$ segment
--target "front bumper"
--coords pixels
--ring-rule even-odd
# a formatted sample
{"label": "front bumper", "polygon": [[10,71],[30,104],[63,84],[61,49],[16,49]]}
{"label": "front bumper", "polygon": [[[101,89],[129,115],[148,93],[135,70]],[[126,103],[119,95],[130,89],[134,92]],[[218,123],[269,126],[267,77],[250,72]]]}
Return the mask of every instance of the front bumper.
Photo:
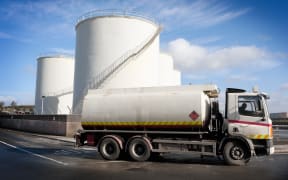
{"label": "front bumper", "polygon": [[270,139],[266,141],[266,147],[267,155],[269,155],[274,154],[275,150],[275,148],[273,144],[273,139]]}
{"label": "front bumper", "polygon": [[267,148],[267,155],[271,155],[274,154],[275,150],[275,147],[269,147],[271,148]]}
{"label": "front bumper", "polygon": [[259,139],[261,140],[257,139],[258,140],[254,139],[252,140],[254,145],[255,151],[257,156],[267,155],[271,155],[274,154],[275,150],[273,143],[273,139]]}

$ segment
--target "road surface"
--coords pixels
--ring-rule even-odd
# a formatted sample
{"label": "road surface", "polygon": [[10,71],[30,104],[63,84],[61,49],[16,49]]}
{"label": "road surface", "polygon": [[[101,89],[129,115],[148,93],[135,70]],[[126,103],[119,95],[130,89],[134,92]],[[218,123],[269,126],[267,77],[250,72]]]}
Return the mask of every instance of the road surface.
{"label": "road surface", "polygon": [[63,180],[68,179],[98,179],[103,180],[108,179],[127,180],[131,179],[135,180],[151,180],[155,179],[159,180],[182,179],[207,179],[222,180],[227,179],[238,180],[236,179],[246,180],[251,179],[255,180],[288,179],[288,154],[276,154],[272,156],[253,159],[247,166],[228,166],[216,158],[205,158],[202,160],[198,157],[178,155],[177,154],[167,155],[155,161],[151,162],[111,161],[104,161],[95,150],[91,148],[81,149],[74,148],[72,143],[41,137],[25,133],[0,129],[0,179],[44,179],[54,180],[59,179]]}

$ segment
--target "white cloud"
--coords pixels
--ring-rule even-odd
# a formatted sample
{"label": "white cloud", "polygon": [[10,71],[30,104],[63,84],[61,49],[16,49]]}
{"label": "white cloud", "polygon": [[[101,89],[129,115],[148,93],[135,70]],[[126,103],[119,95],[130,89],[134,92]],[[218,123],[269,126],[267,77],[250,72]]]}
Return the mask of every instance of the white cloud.
{"label": "white cloud", "polygon": [[16,101],[16,98],[12,96],[0,96],[0,101],[3,101],[5,104],[5,106],[11,105],[9,104],[13,101]]}
{"label": "white cloud", "polygon": [[[282,85],[281,83],[280,90],[288,91],[288,83],[283,83]],[[288,106],[287,105],[287,107],[288,107]]]}
{"label": "white cloud", "polygon": [[12,101],[14,101],[19,105],[32,105],[34,104],[34,100],[35,96],[33,93],[34,92],[0,92],[2,94],[10,94],[8,95],[4,95],[0,96],[0,101],[3,101],[5,104],[5,106],[10,105]]}
{"label": "white cloud", "polygon": [[259,78],[252,75],[246,74],[234,74],[232,75],[231,75],[228,77],[226,79],[227,82],[232,82],[247,81],[245,82],[250,81],[257,81]]}
{"label": "white cloud", "polygon": [[72,1],[58,0],[60,1],[31,1],[23,3],[24,2],[12,2],[8,4],[8,7],[4,8],[0,8],[0,13],[4,15],[0,18],[11,21],[23,28],[23,31],[27,31],[33,36],[37,35],[41,35],[49,36],[49,38],[57,36],[61,37],[66,36],[72,37],[74,34],[74,23],[77,16],[78,9],[80,10],[82,6],[76,2]]}
{"label": "white cloud", "polygon": [[7,39],[16,41],[20,42],[29,43],[31,42],[31,39],[25,38],[21,38],[17,37],[14,35],[3,32],[0,32],[0,39]]}
{"label": "white cloud", "polygon": [[12,39],[13,37],[13,36],[4,32],[0,32],[0,39]]}
{"label": "white cloud", "polygon": [[129,0],[125,1],[119,0],[95,1],[77,0],[59,0],[57,1],[29,1],[24,3],[22,2],[10,2],[8,7],[2,8],[0,6],[1,19],[12,20],[33,31],[33,32],[44,33],[48,32],[57,33],[70,33],[67,35],[72,35],[74,28],[73,28],[78,17],[94,9],[102,10],[105,9],[114,9],[116,8],[125,11],[132,11],[155,18],[163,24],[169,29],[173,29],[185,26],[186,27],[193,27],[195,28],[212,26],[221,23],[234,19],[249,12],[248,8],[240,9],[233,9],[225,3],[217,1],[203,1],[199,0],[193,1],[180,1],[176,0],[162,1],[153,1],[153,3],[149,0],[137,0],[139,1]]}
{"label": "white cloud", "polygon": [[279,88],[271,93],[270,96],[271,97],[269,101],[268,102],[270,112],[288,112],[288,82],[280,84]]}
{"label": "white cloud", "polygon": [[209,78],[207,76],[203,75],[198,75],[200,74],[195,75],[191,74],[189,74],[184,77],[190,80],[201,80],[199,79],[203,80]]}
{"label": "white cloud", "polygon": [[191,72],[214,71],[228,71],[232,68],[236,69],[249,70],[253,69],[260,70],[264,68],[270,68],[278,66],[280,64],[272,58],[276,58],[272,54],[262,49],[255,46],[234,46],[210,50],[209,48],[202,46],[191,44],[187,40],[183,39],[177,39],[168,43],[168,49],[169,53],[173,56],[175,63],[176,68],[177,68],[185,73]]}
{"label": "white cloud", "polygon": [[234,10],[230,8],[227,4],[222,3],[218,1],[203,1],[197,0],[199,1],[194,1],[190,3],[187,3],[179,1],[173,1],[169,3],[162,4],[162,6],[159,10],[159,19],[163,21],[167,25],[171,27],[176,24],[182,26],[187,26],[196,28],[203,27],[207,27],[222,23],[231,20],[248,13],[251,10],[247,8]]}
{"label": "white cloud", "polygon": [[193,39],[190,41],[192,42],[199,45],[202,45],[211,43],[216,42],[222,39],[221,37],[217,36],[213,36],[209,37],[205,37]]}
{"label": "white cloud", "polygon": [[268,100],[268,104],[270,113],[277,112],[288,112],[288,96],[286,92],[280,91],[275,91],[270,94],[270,100]]}

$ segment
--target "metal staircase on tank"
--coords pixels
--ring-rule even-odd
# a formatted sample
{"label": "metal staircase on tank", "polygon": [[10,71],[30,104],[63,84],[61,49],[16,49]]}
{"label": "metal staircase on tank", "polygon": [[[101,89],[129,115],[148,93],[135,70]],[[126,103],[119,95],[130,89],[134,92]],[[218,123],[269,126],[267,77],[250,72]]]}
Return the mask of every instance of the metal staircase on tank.
{"label": "metal staircase on tank", "polygon": [[73,92],[73,87],[69,87],[71,88],[66,88],[58,91],[52,92],[50,92],[46,94],[43,95],[48,97],[49,96],[60,97],[66,95],[74,93]]}
{"label": "metal staircase on tank", "polygon": [[[133,49],[131,49],[127,51],[120,57],[96,76],[90,80],[85,88],[83,88],[83,92],[81,96],[80,95],[81,98],[79,102],[74,109],[77,112],[82,112],[78,110],[80,109],[81,111],[83,103],[83,99],[87,94],[89,89],[96,89],[100,87],[104,82],[106,80],[114,74],[124,65],[130,60],[134,57],[135,57],[142,52],[153,43],[153,42],[160,33],[161,32],[161,28],[162,27],[158,26],[156,31],[141,43]],[[73,87],[69,88],[68,88],[55,92],[53,92],[45,94],[45,96],[50,96],[59,97],[73,93]]]}
{"label": "metal staircase on tank", "polygon": [[[57,91],[44,94],[43,95],[43,96],[48,97],[56,97],[58,98],[62,96],[72,94],[73,92],[73,88],[71,87],[69,88],[68,88]],[[47,106],[49,107],[45,107],[46,111],[45,110],[46,114],[55,114],[55,112],[52,109],[51,111],[51,107]],[[60,107],[56,113],[57,114],[62,114],[61,109]],[[71,109],[68,105],[67,107],[69,110],[71,115]]]}
{"label": "metal staircase on tank", "polygon": [[77,112],[81,112],[82,107],[84,98],[87,94],[89,89],[96,89],[100,87],[105,81],[106,80],[114,74],[124,65],[130,60],[134,57],[135,57],[149,47],[160,33],[161,32],[161,28],[162,27],[158,26],[156,31],[150,36],[137,46],[133,49],[126,52],[120,57],[105,69],[89,81],[87,86],[83,89],[83,93],[79,102],[74,109]]}

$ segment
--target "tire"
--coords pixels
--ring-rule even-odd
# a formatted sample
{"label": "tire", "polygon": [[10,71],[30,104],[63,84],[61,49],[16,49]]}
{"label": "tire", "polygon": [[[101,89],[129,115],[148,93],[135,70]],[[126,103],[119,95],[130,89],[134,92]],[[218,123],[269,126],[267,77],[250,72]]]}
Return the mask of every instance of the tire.
{"label": "tire", "polygon": [[145,161],[149,159],[151,155],[151,150],[149,144],[142,138],[135,138],[129,143],[129,147],[128,148],[129,154],[132,159],[136,161]]}
{"label": "tire", "polygon": [[224,159],[227,164],[232,165],[239,166],[244,165],[248,163],[251,157],[251,155],[249,151],[247,146],[243,145],[243,143],[237,142],[227,142],[224,147],[223,156]]}
{"label": "tire", "polygon": [[99,146],[99,151],[102,157],[107,160],[117,160],[119,158],[121,150],[120,149],[119,145],[116,140],[115,140],[112,138],[106,138],[102,140]]}

